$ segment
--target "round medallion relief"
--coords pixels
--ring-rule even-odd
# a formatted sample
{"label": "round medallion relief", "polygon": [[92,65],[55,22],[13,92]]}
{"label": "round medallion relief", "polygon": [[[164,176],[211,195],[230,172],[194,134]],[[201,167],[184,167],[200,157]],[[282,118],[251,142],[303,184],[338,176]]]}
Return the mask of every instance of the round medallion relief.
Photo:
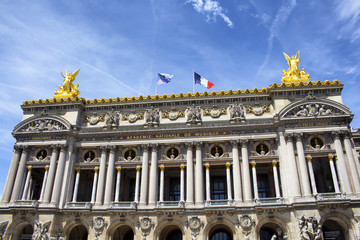
{"label": "round medallion relief", "polygon": [[36,154],[36,158],[39,160],[42,160],[46,158],[47,154],[47,151],[45,150],[41,150]]}
{"label": "round medallion relief", "polygon": [[94,160],[95,156],[95,153],[93,151],[90,151],[86,152],[84,156],[84,160],[89,162],[90,161]]}
{"label": "round medallion relief", "polygon": [[178,149],[174,148],[170,148],[167,152],[167,157],[170,159],[175,159],[179,156],[179,152]]}
{"label": "round medallion relief", "polygon": [[310,144],[313,148],[317,149],[321,149],[324,145],[324,143],[322,139],[318,137],[314,137],[310,140]]}
{"label": "round medallion relief", "polygon": [[220,157],[222,156],[224,152],[222,147],[220,146],[215,146],[211,148],[210,152],[213,157]]}
{"label": "round medallion relief", "polygon": [[130,149],[131,150],[127,150],[124,155],[124,159],[129,161],[134,160],[136,156],[136,152],[134,150]]}
{"label": "round medallion relief", "polygon": [[262,144],[258,144],[256,147],[256,152],[260,155],[265,155],[269,152],[269,148],[266,144],[260,143]]}

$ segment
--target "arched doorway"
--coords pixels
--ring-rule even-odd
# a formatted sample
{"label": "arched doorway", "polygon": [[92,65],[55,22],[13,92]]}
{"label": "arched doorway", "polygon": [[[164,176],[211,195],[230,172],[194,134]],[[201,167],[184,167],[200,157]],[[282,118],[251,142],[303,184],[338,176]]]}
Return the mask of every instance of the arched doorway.
{"label": "arched doorway", "polygon": [[124,225],[125,226],[121,226],[116,229],[113,235],[112,240],[133,240],[134,238],[134,234],[132,229],[131,228],[131,227]]}
{"label": "arched doorway", "polygon": [[219,225],[212,228],[209,233],[209,240],[231,240],[233,239],[232,234],[232,232],[227,226],[223,225]]}
{"label": "arched doorway", "polygon": [[344,230],[343,229],[336,221],[330,220],[326,220],[323,224],[322,228],[324,240],[344,240],[345,238]]}
{"label": "arched doorway", "polygon": [[32,225],[28,224],[26,224],[21,230],[13,235],[14,239],[17,240],[30,240],[32,239],[33,229]]}
{"label": "arched doorway", "polygon": [[182,240],[183,238],[183,234],[181,230],[176,226],[169,226],[162,230],[162,231],[160,235],[159,240]]}
{"label": "arched doorway", "polygon": [[274,223],[265,223],[260,229],[260,240],[271,240],[271,238],[275,235],[278,237],[275,239],[282,239],[284,233],[282,228],[278,225]]}
{"label": "arched doorway", "polygon": [[88,232],[85,226],[81,225],[76,225],[71,231],[69,235],[69,240],[87,240],[88,238]]}

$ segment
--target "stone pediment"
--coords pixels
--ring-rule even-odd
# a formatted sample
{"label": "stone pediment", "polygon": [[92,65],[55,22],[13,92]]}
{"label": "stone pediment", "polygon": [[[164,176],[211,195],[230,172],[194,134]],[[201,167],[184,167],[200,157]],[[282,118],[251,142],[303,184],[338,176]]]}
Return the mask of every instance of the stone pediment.
{"label": "stone pediment", "polygon": [[337,102],[330,100],[324,99],[310,98],[308,97],[304,99],[290,104],[281,110],[279,114],[281,120],[282,119],[305,118],[333,117],[334,116],[348,116],[352,115],[351,111],[343,105]]}
{"label": "stone pediment", "polygon": [[28,133],[37,132],[35,133],[42,132],[52,132],[68,130],[72,129],[70,123],[66,120],[62,118],[55,116],[35,116],[25,120],[17,125],[14,129],[13,133],[21,133],[30,132]]}

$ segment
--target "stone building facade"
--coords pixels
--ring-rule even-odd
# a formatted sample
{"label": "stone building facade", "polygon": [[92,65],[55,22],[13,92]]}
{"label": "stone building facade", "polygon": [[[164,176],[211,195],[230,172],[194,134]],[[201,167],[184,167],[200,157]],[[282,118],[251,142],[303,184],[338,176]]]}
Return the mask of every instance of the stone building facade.
{"label": "stone building facade", "polygon": [[343,105],[341,95],[343,84],[337,80],[333,81],[281,84],[275,84],[261,89],[148,96],[87,100],[77,97],[58,98],[23,102],[23,120],[14,128],[13,135],[17,139],[0,206],[0,236],[4,239],[104,239],[108,240],[153,239],[197,239],[201,240],[252,239],[360,239],[360,167],[349,125],[353,116],[349,108]]}

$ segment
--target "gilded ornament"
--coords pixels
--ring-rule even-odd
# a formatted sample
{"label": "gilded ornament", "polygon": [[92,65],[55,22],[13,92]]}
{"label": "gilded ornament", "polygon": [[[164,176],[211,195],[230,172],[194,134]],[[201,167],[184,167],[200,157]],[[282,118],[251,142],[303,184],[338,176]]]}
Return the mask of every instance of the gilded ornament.
{"label": "gilded ornament", "polygon": [[223,115],[227,114],[227,110],[224,108],[218,108],[215,106],[214,105],[212,109],[205,109],[204,112],[204,116],[211,116],[213,118],[218,118],[222,115]]}
{"label": "gilded ornament", "polygon": [[59,84],[59,90],[57,90],[56,89],[54,98],[62,98],[77,97],[80,93],[78,89],[79,84],[76,84],[76,86],[73,85],[73,82],[78,74],[80,70],[80,68],[73,73],[72,74],[67,72],[66,71],[65,77],[61,72],[61,74],[64,78],[63,86],[60,86]]}
{"label": "gilded ornament", "polygon": [[285,53],[283,53],[287,62],[289,66],[289,67],[288,71],[283,70],[282,82],[286,83],[305,82],[309,82],[310,80],[310,74],[306,73],[304,68],[300,70],[299,66],[300,60],[300,51],[298,51],[298,52],[294,57],[292,54],[291,58]]}
{"label": "gilded ornament", "polygon": [[95,111],[95,113],[93,113],[90,115],[86,116],[86,119],[91,125],[95,125],[99,122],[104,120],[104,117],[102,115],[98,115]]}
{"label": "gilded ornament", "polygon": [[185,117],[185,115],[184,111],[178,110],[180,111],[174,110],[176,109],[172,109],[169,111],[161,111],[162,118],[167,118],[171,120],[171,121],[178,120],[176,119],[181,118]]}

